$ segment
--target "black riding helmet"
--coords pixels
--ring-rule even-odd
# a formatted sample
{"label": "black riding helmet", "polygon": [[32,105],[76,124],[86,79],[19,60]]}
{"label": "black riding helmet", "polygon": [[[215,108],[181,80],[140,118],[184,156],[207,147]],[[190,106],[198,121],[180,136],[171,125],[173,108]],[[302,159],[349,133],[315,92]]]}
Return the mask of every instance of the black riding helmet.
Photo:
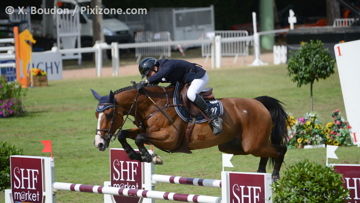
{"label": "black riding helmet", "polygon": [[157,65],[158,61],[154,58],[150,57],[148,57],[144,59],[140,62],[139,67],[139,71],[142,76],[142,78],[143,78],[148,74],[150,70],[154,70],[154,66]]}

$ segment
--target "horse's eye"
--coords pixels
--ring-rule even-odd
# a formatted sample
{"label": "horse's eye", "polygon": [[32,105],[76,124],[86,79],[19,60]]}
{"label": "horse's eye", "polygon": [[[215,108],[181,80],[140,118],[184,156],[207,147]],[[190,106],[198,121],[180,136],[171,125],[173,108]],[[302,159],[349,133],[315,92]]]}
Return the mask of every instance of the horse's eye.
{"label": "horse's eye", "polygon": [[113,116],[113,114],[105,114],[106,118],[107,119],[111,119]]}

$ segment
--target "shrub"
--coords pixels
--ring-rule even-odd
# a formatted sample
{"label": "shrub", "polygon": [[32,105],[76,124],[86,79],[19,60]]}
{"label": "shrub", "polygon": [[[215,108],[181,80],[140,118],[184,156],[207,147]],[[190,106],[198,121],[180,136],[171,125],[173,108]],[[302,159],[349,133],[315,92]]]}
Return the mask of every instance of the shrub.
{"label": "shrub", "polygon": [[342,174],[336,173],[332,167],[328,167],[315,163],[310,162],[306,159],[290,166],[284,172],[284,176],[278,181],[272,184],[271,186],[274,192],[273,195],[273,202],[327,202],[331,203],[340,202],[345,202],[351,192],[343,186],[342,178]]}
{"label": "shrub", "polygon": [[5,142],[0,141],[0,191],[2,191],[8,188],[10,188],[11,185],[10,180],[10,156],[13,155],[21,155],[23,154],[23,150],[21,149],[16,149],[14,145],[9,145]]}
{"label": "shrub", "polygon": [[22,89],[21,84],[13,81],[9,84],[4,77],[0,77],[0,117],[7,117],[17,115],[23,115],[25,111],[22,105],[22,97],[25,97],[27,89]]}

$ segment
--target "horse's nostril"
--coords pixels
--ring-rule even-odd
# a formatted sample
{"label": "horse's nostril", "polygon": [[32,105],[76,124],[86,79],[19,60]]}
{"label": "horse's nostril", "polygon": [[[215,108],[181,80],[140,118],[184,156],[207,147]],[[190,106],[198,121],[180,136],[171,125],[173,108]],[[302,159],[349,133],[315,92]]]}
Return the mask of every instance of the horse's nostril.
{"label": "horse's nostril", "polygon": [[104,145],[103,143],[99,143],[98,146],[99,149],[101,149],[105,146]]}

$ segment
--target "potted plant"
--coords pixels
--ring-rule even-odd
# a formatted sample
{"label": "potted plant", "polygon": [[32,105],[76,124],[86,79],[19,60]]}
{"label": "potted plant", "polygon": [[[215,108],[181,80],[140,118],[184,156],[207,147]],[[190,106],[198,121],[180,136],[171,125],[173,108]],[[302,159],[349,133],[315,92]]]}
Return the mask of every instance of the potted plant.
{"label": "potted plant", "polygon": [[38,68],[32,68],[32,72],[29,70],[29,74],[30,76],[27,76],[27,86],[30,87],[31,85],[31,75],[32,73],[33,78],[33,87],[37,87],[48,86],[47,73],[47,72]]}

